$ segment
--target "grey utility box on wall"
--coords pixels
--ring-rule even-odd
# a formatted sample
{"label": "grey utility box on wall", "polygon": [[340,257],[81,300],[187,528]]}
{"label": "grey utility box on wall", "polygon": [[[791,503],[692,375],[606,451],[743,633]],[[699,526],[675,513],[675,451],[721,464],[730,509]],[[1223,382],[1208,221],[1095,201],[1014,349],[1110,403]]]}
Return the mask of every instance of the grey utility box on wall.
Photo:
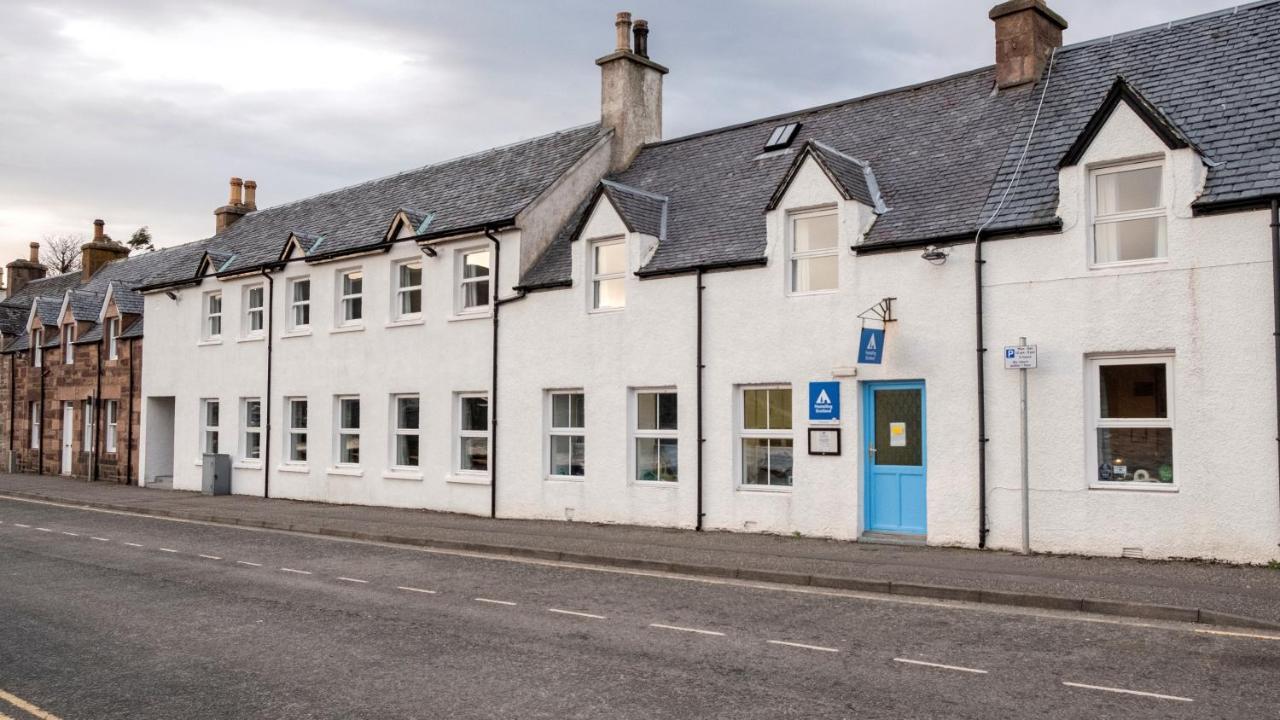
{"label": "grey utility box on wall", "polygon": [[231,491],[231,460],[228,454],[215,454],[207,453],[203,455],[202,471],[203,469],[202,492],[206,495],[229,495]]}

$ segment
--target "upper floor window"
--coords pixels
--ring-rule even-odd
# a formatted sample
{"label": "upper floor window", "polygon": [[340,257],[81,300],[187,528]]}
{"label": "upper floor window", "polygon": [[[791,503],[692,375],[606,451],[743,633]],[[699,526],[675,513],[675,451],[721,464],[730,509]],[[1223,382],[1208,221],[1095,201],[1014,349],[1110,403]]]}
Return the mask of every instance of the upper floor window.
{"label": "upper floor window", "polygon": [[674,482],[678,481],[678,397],[674,390],[662,391],[636,391],[635,396],[635,480],[640,481],[653,481]]}
{"label": "upper floor window", "polygon": [[107,325],[106,329],[107,337],[108,352],[107,356],[109,360],[113,360],[118,359],[119,355],[118,350],[118,342],[120,331],[120,317],[112,317],[107,320]]}
{"label": "upper floor window", "polygon": [[838,217],[835,211],[797,214],[790,217],[790,238],[789,245],[790,259],[790,288],[792,293],[803,293],[835,290],[838,286]]}
{"label": "upper floor window", "polygon": [[44,334],[42,328],[36,328],[31,332],[32,358],[34,367],[41,367],[43,363],[43,350]]}
{"label": "upper floor window", "polygon": [[580,392],[554,392],[549,394],[550,413],[549,434],[549,475],[556,477],[582,477],[585,473],[585,441],[584,394]]}
{"label": "upper floor window", "polygon": [[490,305],[490,251],[486,249],[460,253],[459,292],[459,312],[471,312],[483,310]]}
{"label": "upper floor window", "polygon": [[395,268],[395,305],[394,318],[403,319],[420,316],[422,309],[422,262],[418,260],[399,263]]}
{"label": "upper floor window", "polygon": [[1095,170],[1091,173],[1093,221],[1093,265],[1103,265],[1157,259],[1167,257],[1165,201],[1163,191],[1163,165],[1157,161]]}
{"label": "upper floor window", "polygon": [[299,330],[309,328],[311,321],[310,315],[311,295],[311,281],[307,278],[291,280],[289,293],[290,301],[290,330]]}
{"label": "upper floor window", "polygon": [[62,335],[63,357],[63,362],[70,365],[74,360],[74,353],[75,327],[74,323],[70,323],[64,326]]}
{"label": "upper floor window", "polygon": [[743,388],[741,392],[741,413],[742,421],[740,432],[742,471],[741,484],[751,486],[792,486],[793,476],[792,392],[789,386],[764,388],[754,387]]}
{"label": "upper floor window", "polygon": [[260,285],[247,288],[245,296],[244,334],[250,336],[262,334],[264,327],[264,288]]}
{"label": "upper floor window", "polygon": [[1173,484],[1175,476],[1172,449],[1174,426],[1172,379],[1173,357],[1169,355],[1098,357],[1089,360],[1089,377],[1091,388],[1091,423],[1094,436],[1090,442],[1096,468],[1096,481],[1100,483],[1150,483]]}
{"label": "upper floor window", "polygon": [[611,240],[594,243],[591,247],[591,267],[592,305],[593,309],[613,309],[625,307],[625,276],[627,267],[626,246],[624,240]]}
{"label": "upper floor window", "polygon": [[417,468],[419,464],[419,443],[420,439],[419,400],[418,395],[398,395],[393,397],[394,419],[394,454],[392,465],[398,468]]}
{"label": "upper floor window", "polygon": [[212,292],[205,295],[205,306],[204,333],[205,339],[216,339],[221,337],[222,331],[222,292]]}
{"label": "upper floor window", "polygon": [[339,285],[339,316],[341,325],[352,325],[359,324],[363,318],[363,274],[358,269],[341,273]]}

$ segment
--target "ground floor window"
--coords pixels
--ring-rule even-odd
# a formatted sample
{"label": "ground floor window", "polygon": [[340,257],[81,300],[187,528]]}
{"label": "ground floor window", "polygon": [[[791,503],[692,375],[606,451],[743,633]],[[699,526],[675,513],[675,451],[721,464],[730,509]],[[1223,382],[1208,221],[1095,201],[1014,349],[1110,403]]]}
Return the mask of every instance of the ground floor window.
{"label": "ground floor window", "polygon": [[1091,423],[1091,452],[1095,460],[1092,481],[1098,484],[1154,483],[1171,485],[1174,481],[1173,442],[1174,426],[1172,374],[1173,356],[1168,354],[1095,357],[1089,360]]}
{"label": "ground floor window", "polygon": [[489,472],[489,407],[487,395],[478,394],[459,394],[458,399],[458,431],[459,463],[458,469],[462,472],[481,473]]}
{"label": "ground floor window", "polygon": [[338,397],[336,401],[337,407],[336,439],[337,455],[337,463],[341,465],[358,465],[360,461],[360,430],[361,426],[360,401],[358,397]]}
{"label": "ground floor window", "polygon": [[741,484],[748,486],[792,486],[793,477],[792,389],[788,386],[771,387],[745,387],[741,389],[740,424]]}
{"label": "ground floor window", "polygon": [[308,459],[308,401],[304,398],[287,398],[286,403],[287,416],[286,441],[288,463],[306,463]]}
{"label": "ground floor window", "polygon": [[393,395],[393,427],[394,433],[393,466],[400,468],[418,468],[419,462],[420,427],[419,397],[415,395]]}
{"label": "ground floor window", "polygon": [[216,399],[202,399],[201,404],[202,438],[202,453],[219,453],[220,422],[220,402]]}
{"label": "ground floor window", "polygon": [[585,473],[585,422],[584,415],[585,407],[584,394],[580,392],[550,392],[548,396],[550,417],[548,433],[549,461],[549,475],[553,477],[583,477]]}
{"label": "ground floor window", "polygon": [[84,400],[82,413],[83,421],[82,452],[92,452],[94,449],[94,409],[92,400]]}
{"label": "ground floor window", "polygon": [[675,390],[645,390],[634,392],[635,415],[633,430],[635,438],[635,480],[640,481],[678,482],[678,399]]}
{"label": "ground floor window", "polygon": [[106,425],[105,440],[105,452],[109,453],[113,453],[117,452],[118,411],[118,400],[106,400],[104,404],[104,410]]}
{"label": "ground floor window", "polygon": [[30,419],[30,445],[31,449],[38,449],[40,446],[41,430],[41,422],[42,422],[39,403],[33,402],[30,405],[29,415]]}
{"label": "ground floor window", "polygon": [[243,440],[242,459],[257,460],[261,457],[262,419],[261,414],[261,400],[257,398],[244,398],[242,402],[242,416]]}

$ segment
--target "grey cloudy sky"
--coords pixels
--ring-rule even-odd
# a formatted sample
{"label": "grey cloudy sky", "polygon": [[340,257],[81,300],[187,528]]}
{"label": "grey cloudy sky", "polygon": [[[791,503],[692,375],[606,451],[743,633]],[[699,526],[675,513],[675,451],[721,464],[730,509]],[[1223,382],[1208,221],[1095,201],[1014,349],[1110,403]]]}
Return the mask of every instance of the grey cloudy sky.
{"label": "grey cloudy sky", "polygon": [[[664,99],[667,137],[855,96],[987,65],[994,61],[990,0],[625,0],[471,1],[443,0],[274,0],[270,3],[229,0],[69,0],[45,3],[5,0],[5,22],[0,25],[0,265],[43,235],[90,231],[93,218],[106,218],[108,232],[121,241],[140,225],[150,225],[158,245],[171,245],[211,235],[214,208],[225,202],[228,176],[257,179],[260,208],[489,147],[592,121],[598,117],[599,75],[593,60],[613,49],[613,12],[626,9],[651,22],[651,57],[669,66]],[[1049,0],[1071,25],[1065,41],[1071,43],[1227,7],[1231,0]]]}

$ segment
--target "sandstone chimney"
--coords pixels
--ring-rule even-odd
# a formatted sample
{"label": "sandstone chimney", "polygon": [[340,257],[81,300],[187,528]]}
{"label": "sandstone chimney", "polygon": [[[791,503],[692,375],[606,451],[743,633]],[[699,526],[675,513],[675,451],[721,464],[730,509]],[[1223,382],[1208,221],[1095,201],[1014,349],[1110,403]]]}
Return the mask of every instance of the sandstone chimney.
{"label": "sandstone chimney", "polygon": [[81,284],[88,283],[94,275],[104,266],[111,262],[127,257],[131,250],[126,246],[116,242],[104,233],[105,222],[99,218],[94,223],[94,233],[91,241],[81,246]]}
{"label": "sandstone chimney", "polygon": [[246,180],[243,185],[244,191],[244,200],[243,204],[251,211],[256,211],[256,191],[257,185],[255,180]]}
{"label": "sandstone chimney", "polygon": [[[221,233],[242,217],[257,208],[246,205],[244,197],[245,184],[239,177],[231,177],[230,182],[230,190],[228,204],[218,208],[214,211],[215,217],[215,233]],[[255,182],[249,192],[252,199],[256,193],[256,184]]]}
{"label": "sandstone chimney", "polygon": [[25,285],[34,280],[45,278],[48,269],[39,262],[40,243],[32,241],[29,245],[29,259],[16,259],[6,265],[8,277],[7,293],[10,297],[18,293]]}
{"label": "sandstone chimney", "polygon": [[610,172],[616,172],[627,168],[643,144],[660,140],[662,136],[662,77],[669,72],[667,68],[648,58],[648,23],[642,19],[634,22],[636,47],[632,49],[632,22],[630,12],[619,12],[615,21],[617,47],[615,51],[595,61],[601,68],[602,80],[601,118],[603,126],[613,131]]}
{"label": "sandstone chimney", "polygon": [[1067,21],[1048,7],[1043,0],[1009,0],[993,7],[988,14],[995,24],[996,50],[996,76],[998,88],[1003,89],[1037,81],[1054,50],[1062,45],[1062,33],[1067,27]]}

